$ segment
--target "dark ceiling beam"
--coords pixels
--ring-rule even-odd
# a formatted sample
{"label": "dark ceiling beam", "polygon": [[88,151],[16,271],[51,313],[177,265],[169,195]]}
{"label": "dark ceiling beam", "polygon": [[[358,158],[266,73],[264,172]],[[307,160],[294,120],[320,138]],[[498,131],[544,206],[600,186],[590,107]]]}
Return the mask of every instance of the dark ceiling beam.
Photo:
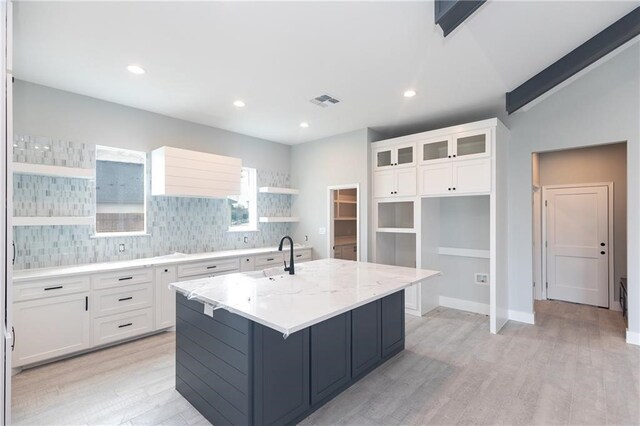
{"label": "dark ceiling beam", "polygon": [[480,7],[486,0],[435,0],[435,23],[441,27],[445,37],[449,34]]}
{"label": "dark ceiling beam", "polygon": [[516,111],[574,75],[605,56],[640,34],[640,7],[638,7],[542,71],[512,91],[506,94],[506,110],[510,114]]}

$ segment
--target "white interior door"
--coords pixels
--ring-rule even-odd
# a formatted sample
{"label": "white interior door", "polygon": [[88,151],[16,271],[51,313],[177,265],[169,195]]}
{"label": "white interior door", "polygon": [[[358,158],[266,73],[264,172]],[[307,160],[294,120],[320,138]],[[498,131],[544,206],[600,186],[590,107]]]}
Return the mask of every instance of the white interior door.
{"label": "white interior door", "polygon": [[545,193],[546,207],[547,259],[547,298],[604,307],[608,307],[609,270],[608,199],[608,187],[603,186],[546,189]]}

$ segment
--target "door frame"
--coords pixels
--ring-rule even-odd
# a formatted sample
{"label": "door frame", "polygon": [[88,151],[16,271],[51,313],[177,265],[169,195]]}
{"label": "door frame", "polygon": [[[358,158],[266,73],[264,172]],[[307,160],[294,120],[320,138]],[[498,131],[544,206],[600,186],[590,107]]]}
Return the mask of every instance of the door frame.
{"label": "door frame", "polygon": [[620,310],[619,305],[615,303],[615,278],[614,261],[615,257],[614,238],[614,219],[613,215],[614,199],[614,182],[597,182],[595,183],[566,184],[562,185],[546,185],[542,186],[542,239],[541,243],[542,255],[542,280],[545,284],[540,286],[541,290],[540,296],[542,300],[548,300],[546,284],[548,281],[547,268],[547,249],[546,245],[547,237],[547,209],[548,191],[555,189],[587,188],[594,187],[607,187],[608,193],[608,249],[608,309],[613,310]]}
{"label": "door frame", "polygon": [[360,262],[361,248],[361,235],[362,233],[360,227],[361,221],[361,217],[360,200],[361,202],[360,185],[357,183],[349,184],[333,185],[327,186],[327,228],[328,232],[327,243],[327,258],[333,258],[334,235],[333,218],[334,214],[332,193],[336,190],[347,189],[356,189],[356,260]]}

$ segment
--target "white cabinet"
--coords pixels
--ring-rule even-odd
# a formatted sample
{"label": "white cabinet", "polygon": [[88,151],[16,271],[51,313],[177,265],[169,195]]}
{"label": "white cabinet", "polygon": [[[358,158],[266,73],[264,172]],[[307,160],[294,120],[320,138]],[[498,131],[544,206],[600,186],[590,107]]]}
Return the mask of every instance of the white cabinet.
{"label": "white cabinet", "polygon": [[419,142],[420,152],[420,164],[434,164],[446,162],[456,159],[462,159],[466,160],[490,156],[491,129],[476,130],[456,133],[452,135],[445,135],[426,139]]}
{"label": "white cabinet", "polygon": [[378,198],[409,196],[416,196],[416,170],[413,166],[412,168],[408,168],[393,170],[379,171],[374,173],[374,196]]}
{"label": "white cabinet", "polygon": [[94,346],[98,346],[148,333],[153,331],[153,312],[151,308],[147,308],[110,316],[95,319],[93,322],[93,340]]}
{"label": "white cabinet", "polygon": [[176,304],[176,292],[168,287],[170,283],[177,281],[177,266],[162,266],[155,268],[155,329],[161,329],[175,326],[176,316],[175,310]]}
{"label": "white cabinet", "polygon": [[88,293],[84,292],[76,294],[52,297],[14,303],[13,308],[13,320],[15,332],[15,351],[12,357],[13,361],[12,366],[17,367],[42,361],[86,349],[91,346],[91,321],[88,305]]}
{"label": "white cabinet", "polygon": [[242,163],[240,159],[207,153],[192,151],[165,146],[152,151],[151,159],[152,165],[152,195],[216,198],[225,198],[230,195],[239,195]]}
{"label": "white cabinet", "polygon": [[420,196],[462,195],[488,193],[491,189],[491,159],[487,158],[478,160],[455,160],[444,163],[429,165],[420,166]]}
{"label": "white cabinet", "polygon": [[415,144],[410,144],[402,144],[378,148],[375,151],[375,169],[380,170],[402,167],[416,166]]}

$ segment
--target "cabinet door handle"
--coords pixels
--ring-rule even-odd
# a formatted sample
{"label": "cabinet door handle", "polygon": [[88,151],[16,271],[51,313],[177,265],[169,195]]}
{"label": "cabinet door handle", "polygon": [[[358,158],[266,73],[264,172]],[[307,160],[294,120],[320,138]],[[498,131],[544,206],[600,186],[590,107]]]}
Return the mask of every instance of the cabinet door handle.
{"label": "cabinet door handle", "polygon": [[217,268],[217,265],[213,265],[211,266],[207,266],[206,269],[213,269]]}
{"label": "cabinet door handle", "polygon": [[15,329],[13,325],[12,328],[12,341],[11,350],[13,351],[15,348],[16,337],[15,336]]}
{"label": "cabinet door handle", "polygon": [[168,271],[168,269],[164,269],[164,272],[167,273]]}
{"label": "cabinet door handle", "polygon": [[452,156],[450,155],[448,155],[448,158],[452,158]]}
{"label": "cabinet door handle", "polygon": [[451,191],[451,188],[448,188],[449,191]]}
{"label": "cabinet door handle", "polygon": [[452,188],[455,192],[456,188],[455,187]]}
{"label": "cabinet door handle", "polygon": [[603,246],[604,248],[605,244],[603,241],[601,244],[600,242],[600,246]]}
{"label": "cabinet door handle", "polygon": [[128,324],[119,325],[118,328],[122,328],[127,327],[132,325],[132,323],[126,323]]}
{"label": "cabinet door handle", "polygon": [[117,300],[119,301],[123,301],[130,300],[133,298],[131,297],[124,297],[126,298],[121,298]]}
{"label": "cabinet door handle", "polygon": [[454,154],[453,157],[454,159],[456,156],[456,154]]}
{"label": "cabinet door handle", "polygon": [[602,255],[606,254],[605,251],[601,251],[600,254]]}
{"label": "cabinet door handle", "polygon": [[120,281],[124,281],[133,279],[133,277],[131,276],[127,277],[125,277],[117,279]]}
{"label": "cabinet door handle", "polygon": [[64,286],[52,286],[54,287],[49,287],[43,289],[46,291],[60,289],[64,288],[62,287]]}
{"label": "cabinet door handle", "polygon": [[12,240],[13,255],[12,260],[12,264],[15,264],[16,254],[15,242],[13,241]]}
{"label": "cabinet door handle", "polygon": [[85,311],[88,311],[88,296],[85,296]]}

